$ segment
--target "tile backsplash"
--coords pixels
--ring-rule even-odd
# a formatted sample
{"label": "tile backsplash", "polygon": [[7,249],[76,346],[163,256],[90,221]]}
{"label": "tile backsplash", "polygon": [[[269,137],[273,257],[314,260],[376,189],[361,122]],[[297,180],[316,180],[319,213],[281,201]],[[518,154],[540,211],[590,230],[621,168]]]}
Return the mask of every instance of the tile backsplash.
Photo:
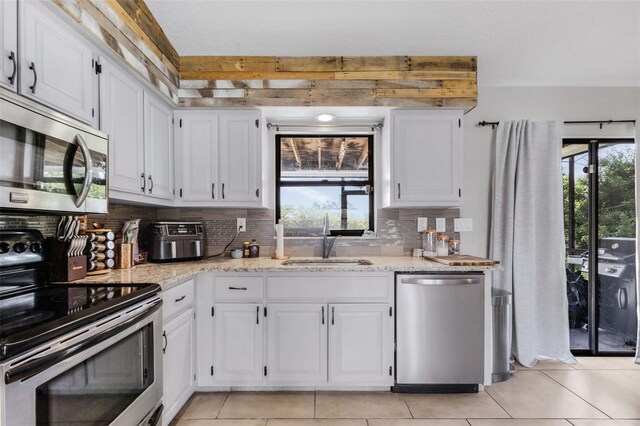
{"label": "tile backsplash", "polygon": [[[268,209],[173,208],[161,208],[110,204],[109,209],[110,213],[106,215],[89,215],[89,223],[96,222],[103,223],[109,228],[119,231],[126,220],[140,218],[143,231],[150,222],[157,220],[201,221],[205,225],[208,255],[219,253],[235,235],[237,217],[247,218],[247,232],[241,233],[228,249],[240,248],[245,240],[256,239],[261,248],[261,256],[272,256],[275,252],[274,223],[275,211]],[[376,238],[340,237],[334,245],[332,256],[396,256],[409,255],[413,248],[420,247],[422,237],[416,231],[418,217],[428,217],[429,226],[435,229],[435,217],[445,217],[447,221],[447,234],[451,237],[458,237],[453,231],[453,219],[459,217],[459,209],[395,209],[390,208],[377,210]],[[0,229],[34,228],[39,230],[46,236],[50,236],[54,233],[58,216],[33,216],[0,214]],[[285,243],[285,254],[293,256],[321,256],[320,238],[286,238]],[[140,241],[144,248],[144,237]]]}

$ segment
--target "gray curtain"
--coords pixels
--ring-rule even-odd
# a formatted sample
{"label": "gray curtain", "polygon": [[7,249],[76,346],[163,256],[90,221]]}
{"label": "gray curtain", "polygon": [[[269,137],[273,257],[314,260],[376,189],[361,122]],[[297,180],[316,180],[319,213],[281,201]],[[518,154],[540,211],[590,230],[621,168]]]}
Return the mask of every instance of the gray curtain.
{"label": "gray curtain", "polygon": [[522,120],[507,122],[501,121],[497,130],[496,137],[490,246],[491,257],[501,261],[505,271],[494,274],[494,286],[513,292],[512,353],[523,366],[531,367],[542,359],[555,359],[571,363],[575,362],[570,350],[567,295],[566,290],[565,255],[561,158],[562,140],[560,122],[537,122]]}

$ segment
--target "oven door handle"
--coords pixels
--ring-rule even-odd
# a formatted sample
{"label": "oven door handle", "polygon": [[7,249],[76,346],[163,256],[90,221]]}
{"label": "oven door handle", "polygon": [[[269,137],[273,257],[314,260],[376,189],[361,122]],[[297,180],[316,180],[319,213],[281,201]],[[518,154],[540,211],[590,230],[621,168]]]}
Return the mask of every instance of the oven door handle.
{"label": "oven door handle", "polygon": [[92,159],[90,151],[86,143],[81,135],[77,133],[76,137],[77,143],[80,148],[84,158],[85,164],[85,175],[83,187],[80,194],[76,197],[75,203],[76,207],[80,207],[84,202],[88,195],[92,181],[93,173],[92,166]]}
{"label": "oven door handle", "polygon": [[57,364],[118,334],[124,331],[132,325],[145,319],[160,309],[163,301],[159,300],[146,310],[94,336],[88,338],[70,347],[54,353],[40,357],[10,369],[4,374],[4,380],[6,384],[10,384],[14,382],[27,379],[36,375]]}

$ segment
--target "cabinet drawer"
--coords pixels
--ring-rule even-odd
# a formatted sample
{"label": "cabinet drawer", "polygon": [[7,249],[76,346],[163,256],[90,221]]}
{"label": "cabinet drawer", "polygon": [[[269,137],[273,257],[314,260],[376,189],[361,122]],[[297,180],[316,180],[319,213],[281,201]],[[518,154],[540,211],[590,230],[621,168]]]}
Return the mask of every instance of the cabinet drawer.
{"label": "cabinet drawer", "polygon": [[163,319],[169,318],[182,311],[192,305],[194,298],[194,280],[190,279],[163,292]]}
{"label": "cabinet drawer", "polygon": [[352,301],[358,302],[375,301],[387,301],[392,296],[393,288],[391,279],[386,276],[332,276],[322,277],[301,275],[297,276],[289,274],[285,276],[267,277],[267,299],[285,301],[290,300],[331,302]]}
{"label": "cabinet drawer", "polygon": [[258,300],[263,298],[263,277],[238,277],[216,277],[214,287],[214,300]]}

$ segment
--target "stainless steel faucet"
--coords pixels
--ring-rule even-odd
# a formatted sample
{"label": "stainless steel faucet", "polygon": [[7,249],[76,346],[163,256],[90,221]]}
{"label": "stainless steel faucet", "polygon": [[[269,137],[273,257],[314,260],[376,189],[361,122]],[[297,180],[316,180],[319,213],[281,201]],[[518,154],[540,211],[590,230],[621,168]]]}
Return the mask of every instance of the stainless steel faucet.
{"label": "stainless steel faucet", "polygon": [[323,229],[323,241],[322,258],[327,259],[329,258],[331,250],[338,236],[337,236],[332,239],[328,239],[327,236],[330,235],[329,222],[328,213],[326,213],[324,218]]}

